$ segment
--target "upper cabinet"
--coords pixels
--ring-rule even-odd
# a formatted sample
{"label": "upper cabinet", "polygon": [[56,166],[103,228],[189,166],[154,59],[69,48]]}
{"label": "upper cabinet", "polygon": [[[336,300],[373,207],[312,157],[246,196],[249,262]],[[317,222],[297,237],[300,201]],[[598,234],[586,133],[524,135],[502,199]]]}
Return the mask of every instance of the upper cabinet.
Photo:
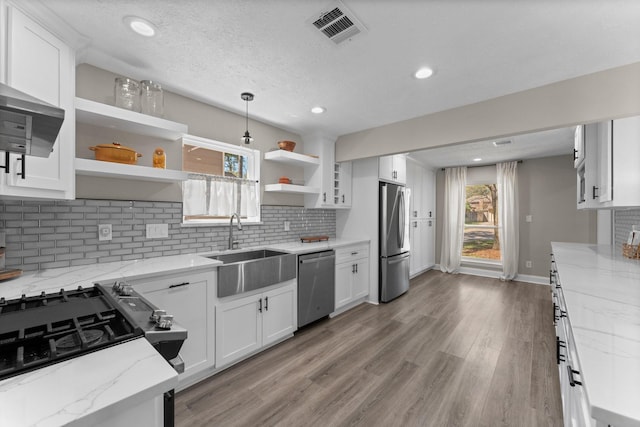
{"label": "upper cabinet", "polygon": [[395,154],[397,155],[383,156],[379,158],[379,178],[382,180],[401,184],[405,184],[407,179],[406,164],[406,155],[402,154]]}
{"label": "upper cabinet", "polygon": [[584,125],[576,126],[574,136],[574,167],[577,168],[584,162],[585,158],[585,138],[584,140],[585,133],[585,129]]}
{"label": "upper cabinet", "polygon": [[305,138],[305,150],[308,154],[316,156],[320,159],[320,165],[316,168],[305,168],[305,181],[306,185],[319,189],[318,193],[305,195],[305,207],[310,208],[329,208],[338,209],[351,207],[351,162],[335,163],[335,139],[318,136]]}
{"label": "upper cabinet", "polygon": [[578,208],[602,208],[635,207],[640,206],[640,169],[638,165],[640,158],[640,116],[592,124],[585,126],[584,141],[584,162],[578,169]]}
{"label": "upper cabinet", "polygon": [[4,8],[2,27],[8,31],[5,43],[0,47],[3,67],[6,63],[5,83],[14,88],[65,110],[65,118],[52,152],[47,158],[26,156],[22,162],[22,157],[11,153],[9,161],[9,173],[0,173],[0,196],[39,198],[70,199],[75,198],[75,181],[73,164],[75,153],[75,113],[74,104],[75,82],[75,58],[73,49],[46,28],[36,22],[12,5],[3,3]]}

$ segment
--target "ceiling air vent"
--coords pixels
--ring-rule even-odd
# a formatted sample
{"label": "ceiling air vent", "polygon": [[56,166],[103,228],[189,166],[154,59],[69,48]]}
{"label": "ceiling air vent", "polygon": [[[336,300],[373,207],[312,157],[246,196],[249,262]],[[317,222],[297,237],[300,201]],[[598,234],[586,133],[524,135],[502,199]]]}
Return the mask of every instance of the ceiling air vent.
{"label": "ceiling air vent", "polygon": [[346,40],[352,39],[356,35],[366,32],[366,28],[364,26],[344,4],[338,2],[333,4],[324,11],[320,12],[308,21],[312,23],[315,28],[336,44],[340,44]]}

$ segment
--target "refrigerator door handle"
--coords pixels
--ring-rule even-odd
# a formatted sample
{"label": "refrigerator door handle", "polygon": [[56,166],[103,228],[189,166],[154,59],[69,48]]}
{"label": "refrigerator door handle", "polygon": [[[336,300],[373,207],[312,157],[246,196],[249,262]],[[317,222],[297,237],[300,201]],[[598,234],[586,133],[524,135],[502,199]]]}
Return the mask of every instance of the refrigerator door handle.
{"label": "refrigerator door handle", "polygon": [[[381,254],[387,255],[387,213],[386,208],[382,208],[384,209],[380,209],[381,220],[380,224],[382,229],[380,231],[381,234],[380,239],[381,249]],[[383,183],[380,188],[381,206],[385,207],[387,206],[388,192],[387,194],[388,187]]]}
{"label": "refrigerator door handle", "polygon": [[398,259],[389,260],[388,263],[390,265],[396,264],[404,261],[410,256],[408,255],[404,256],[395,257]]}
{"label": "refrigerator door handle", "polygon": [[398,235],[398,239],[399,247],[402,248],[404,247],[404,240],[405,218],[405,205],[404,192],[402,189],[399,194],[400,198],[399,209],[399,220]]}

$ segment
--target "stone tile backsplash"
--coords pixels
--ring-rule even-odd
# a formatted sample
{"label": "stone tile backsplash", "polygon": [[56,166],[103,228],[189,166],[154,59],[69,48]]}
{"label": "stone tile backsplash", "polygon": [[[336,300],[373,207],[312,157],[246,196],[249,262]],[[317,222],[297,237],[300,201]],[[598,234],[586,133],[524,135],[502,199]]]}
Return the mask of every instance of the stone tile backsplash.
{"label": "stone tile backsplash", "polygon": [[615,234],[614,238],[616,247],[621,251],[622,243],[626,243],[629,233],[632,229],[633,224],[640,227],[640,209],[630,209],[628,210],[617,210],[614,212],[615,230]]}
{"label": "stone tile backsplash", "polygon": [[[105,200],[78,199],[74,200],[38,201],[0,200],[0,229],[6,232],[6,268],[20,268],[26,271],[164,256],[226,249],[228,241],[228,226],[181,226],[182,204],[178,202],[115,201]],[[307,209],[300,207],[264,205],[262,209],[262,224],[243,224],[243,231],[238,231],[234,224],[234,239],[243,247],[292,241],[306,235],[328,235],[335,238],[336,230],[336,217],[334,209]],[[169,224],[169,238],[146,238],[146,225],[164,223]],[[112,224],[112,241],[98,241],[98,224]],[[290,231],[284,231],[284,221],[290,221]]]}

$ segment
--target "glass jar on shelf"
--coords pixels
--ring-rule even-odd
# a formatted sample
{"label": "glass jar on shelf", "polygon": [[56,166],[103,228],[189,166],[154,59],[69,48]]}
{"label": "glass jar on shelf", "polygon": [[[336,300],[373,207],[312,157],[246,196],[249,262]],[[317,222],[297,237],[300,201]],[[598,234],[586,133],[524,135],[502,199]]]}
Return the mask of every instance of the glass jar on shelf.
{"label": "glass jar on shelf", "polygon": [[140,82],[141,86],[140,94],[141,110],[142,113],[160,117],[162,117],[164,112],[163,109],[164,104],[162,87],[159,83],[149,80],[144,80]]}
{"label": "glass jar on shelf", "polygon": [[138,112],[140,111],[140,86],[138,82],[132,79],[124,77],[116,77],[114,91],[115,99],[115,105],[118,107]]}

